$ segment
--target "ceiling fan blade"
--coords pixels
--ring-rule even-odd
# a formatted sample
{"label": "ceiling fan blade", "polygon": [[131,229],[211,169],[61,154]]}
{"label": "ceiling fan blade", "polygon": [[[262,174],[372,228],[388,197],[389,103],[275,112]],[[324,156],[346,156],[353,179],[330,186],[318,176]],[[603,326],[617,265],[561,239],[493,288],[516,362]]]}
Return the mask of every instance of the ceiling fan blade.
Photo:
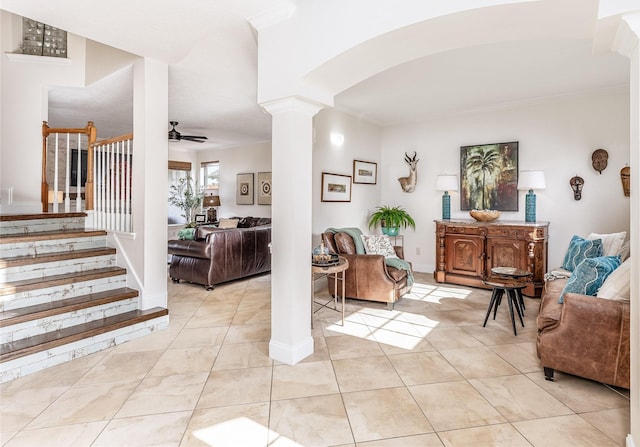
{"label": "ceiling fan blade", "polygon": [[208,139],[206,136],[196,136],[186,135],[182,135],[181,138],[183,140],[187,140],[201,143]]}

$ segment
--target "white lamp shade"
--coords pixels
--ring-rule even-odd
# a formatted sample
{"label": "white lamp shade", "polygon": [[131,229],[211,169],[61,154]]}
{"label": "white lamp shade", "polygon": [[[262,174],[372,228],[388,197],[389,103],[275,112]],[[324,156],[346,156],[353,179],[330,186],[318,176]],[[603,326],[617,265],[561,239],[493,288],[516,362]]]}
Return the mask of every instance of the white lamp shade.
{"label": "white lamp shade", "polygon": [[518,181],[518,190],[530,190],[545,189],[546,185],[544,171],[530,170],[526,170],[524,171],[520,171]]}
{"label": "white lamp shade", "polygon": [[458,180],[456,175],[438,175],[436,181],[436,190],[441,191],[458,191]]}

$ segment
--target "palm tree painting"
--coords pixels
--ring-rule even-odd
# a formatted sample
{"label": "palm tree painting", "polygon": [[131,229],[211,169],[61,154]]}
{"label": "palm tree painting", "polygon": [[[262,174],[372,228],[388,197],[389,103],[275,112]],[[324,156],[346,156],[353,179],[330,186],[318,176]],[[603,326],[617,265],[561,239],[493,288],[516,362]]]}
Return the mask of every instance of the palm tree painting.
{"label": "palm tree painting", "polygon": [[517,181],[518,169],[518,142],[501,143],[461,147],[461,210],[486,209],[505,211],[518,211]]}

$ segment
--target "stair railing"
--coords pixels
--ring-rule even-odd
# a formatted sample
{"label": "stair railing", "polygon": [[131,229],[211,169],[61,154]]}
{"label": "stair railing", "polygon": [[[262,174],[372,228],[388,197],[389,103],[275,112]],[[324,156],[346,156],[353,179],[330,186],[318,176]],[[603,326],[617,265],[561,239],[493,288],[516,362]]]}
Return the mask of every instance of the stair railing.
{"label": "stair railing", "polygon": [[121,136],[96,142],[91,145],[95,169],[93,190],[94,204],[94,228],[122,232],[133,232],[132,211],[132,180],[133,134],[127,134]]}
{"label": "stair railing", "polygon": [[[96,129],[92,121],[88,121],[86,128],[50,128],[47,122],[43,120],[42,129],[43,144],[42,149],[42,173],[41,192],[42,212],[49,212],[49,204],[52,203],[52,211],[56,213],[60,212],[60,205],[64,205],[63,212],[70,212],[72,195],[71,186],[75,187],[75,211],[82,211],[82,191],[84,187],[84,210],[93,210],[93,175],[93,154],[88,148],[96,141]],[[50,136],[54,136],[56,141],[51,141]],[[73,173],[76,178],[71,178]]]}

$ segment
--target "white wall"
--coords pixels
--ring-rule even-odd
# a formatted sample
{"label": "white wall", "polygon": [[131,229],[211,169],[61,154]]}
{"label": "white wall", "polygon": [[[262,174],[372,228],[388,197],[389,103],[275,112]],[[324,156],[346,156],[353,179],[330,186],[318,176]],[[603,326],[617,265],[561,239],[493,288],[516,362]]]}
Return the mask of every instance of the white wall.
{"label": "white wall", "polygon": [[[68,33],[68,49],[69,59],[60,60],[54,58],[20,55],[10,59],[6,52],[13,52],[17,47],[15,28],[22,22],[19,17],[0,11],[2,26],[0,33],[1,81],[1,93],[0,150],[1,154],[0,179],[0,213],[41,212],[40,200],[41,182],[42,121],[48,119],[48,89],[52,86],[84,86],[85,39]],[[79,127],[83,127],[86,123],[79,123]]]}
{"label": "white wall", "polygon": [[[257,185],[258,172],[271,172],[271,141],[257,144],[220,149],[205,149],[197,152],[197,161],[196,165],[198,177],[200,162],[220,161],[220,197],[221,205],[217,210],[217,217],[247,216],[260,217],[271,217],[271,205],[257,205],[258,190]],[[239,173],[254,173],[254,205],[236,205],[236,178]]]}
{"label": "white wall", "polygon": [[[314,246],[320,243],[320,235],[327,227],[360,227],[366,234],[368,216],[380,203],[381,182],[380,178],[383,168],[380,162],[380,129],[370,123],[334,109],[323,109],[314,118],[313,179],[313,240]],[[378,163],[378,183],[374,185],[366,184],[351,184],[351,202],[321,202],[321,192],[322,172],[353,176],[353,159]],[[344,143],[340,148],[330,142],[330,132],[338,132],[344,134]]]}
{"label": "white wall", "polygon": [[[385,129],[382,134],[382,203],[404,206],[416,219],[417,231],[405,230],[405,255],[417,271],[433,272],[435,264],[435,220],[441,218],[441,192],[435,191],[435,177],[446,172],[459,175],[460,146],[513,141],[519,141],[519,170],[538,169],[545,171],[547,188],[537,192],[537,220],[549,222],[549,268],[561,265],[569,240],[573,234],[584,236],[591,232],[605,232],[630,231],[630,199],[623,196],[619,172],[630,160],[629,143],[629,94],[627,88],[563,98],[507,109],[462,115],[416,124],[403,125]],[[410,194],[402,193],[396,177],[407,176],[408,168],[403,162],[404,151],[414,151],[419,154],[417,190]],[[609,154],[608,168],[600,174],[591,167],[591,153],[598,148],[605,148]],[[577,174],[585,179],[582,200],[575,202],[568,180]],[[524,220],[524,190],[519,197],[519,212],[504,212],[499,220]],[[460,196],[452,192],[451,208],[452,218],[468,218],[468,213],[460,210]]]}

